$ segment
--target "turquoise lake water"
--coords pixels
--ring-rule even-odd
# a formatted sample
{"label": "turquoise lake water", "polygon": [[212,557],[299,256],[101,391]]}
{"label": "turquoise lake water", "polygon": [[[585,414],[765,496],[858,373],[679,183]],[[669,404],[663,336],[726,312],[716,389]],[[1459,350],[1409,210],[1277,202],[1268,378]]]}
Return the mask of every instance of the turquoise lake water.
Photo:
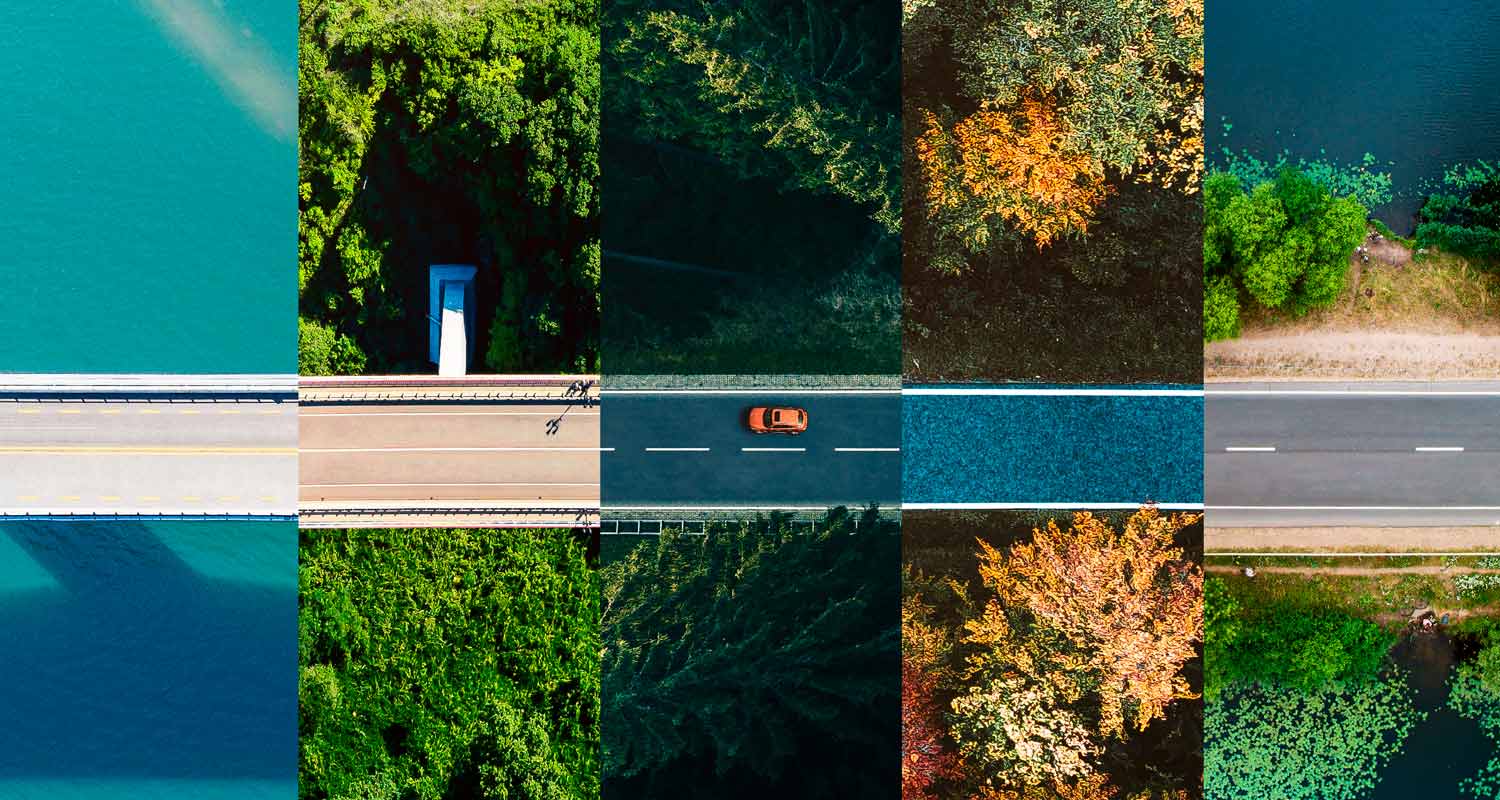
{"label": "turquoise lake water", "polygon": [[0,122],[0,243],[0,372],[292,373],[296,371],[296,1],[292,0],[95,0],[85,3],[9,3],[0,14],[0,82],[9,88]]}
{"label": "turquoise lake water", "polygon": [[17,522],[0,524],[0,704],[6,719],[0,730],[0,800],[291,800],[296,797],[297,741],[297,532],[295,522]]}

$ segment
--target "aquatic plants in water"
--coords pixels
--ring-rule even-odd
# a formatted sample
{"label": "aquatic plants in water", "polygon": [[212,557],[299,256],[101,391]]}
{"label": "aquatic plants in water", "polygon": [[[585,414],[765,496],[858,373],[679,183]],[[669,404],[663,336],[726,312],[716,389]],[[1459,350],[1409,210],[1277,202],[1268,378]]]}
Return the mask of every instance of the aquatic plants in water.
{"label": "aquatic plants in water", "polygon": [[1335,197],[1351,198],[1367,208],[1383,205],[1394,198],[1391,175],[1376,168],[1377,160],[1373,154],[1366,152],[1358,163],[1343,163],[1325,158],[1292,160],[1289,150],[1284,149],[1271,159],[1260,159],[1246,150],[1236,152],[1221,147],[1218,163],[1212,165],[1212,171],[1229,173],[1240,179],[1245,190],[1249,191],[1258,185],[1272,181],[1288,166],[1305,174]]}
{"label": "aquatic plants in water", "polygon": [[1410,731],[1426,715],[1416,709],[1404,675],[1393,671],[1374,681],[1345,684],[1332,683],[1318,689],[1308,690],[1249,685],[1225,687],[1217,700],[1205,703],[1204,797],[1210,800],[1355,800],[1376,785],[1379,771],[1400,753]]}
{"label": "aquatic plants in water", "polygon": [[[1495,746],[1496,751],[1500,751],[1500,638],[1491,632],[1490,642],[1479,654],[1475,660],[1456,667],[1450,679],[1450,693],[1446,704],[1462,716],[1475,720]],[[1476,798],[1492,798],[1500,796],[1500,755],[1494,755],[1477,776],[1461,781],[1461,789]]]}

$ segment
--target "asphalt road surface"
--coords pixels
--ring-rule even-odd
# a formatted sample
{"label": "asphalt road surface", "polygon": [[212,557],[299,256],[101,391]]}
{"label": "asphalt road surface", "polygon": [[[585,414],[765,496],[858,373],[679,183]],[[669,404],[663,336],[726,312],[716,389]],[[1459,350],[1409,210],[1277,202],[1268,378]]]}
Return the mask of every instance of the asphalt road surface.
{"label": "asphalt road surface", "polygon": [[0,399],[0,515],[289,515],[295,513],[297,403],[290,399],[201,398],[137,399],[73,398]]}
{"label": "asphalt road surface", "polygon": [[305,392],[300,419],[301,470],[298,495],[304,526],[370,525],[441,526],[468,525],[568,525],[596,521],[599,498],[599,404],[591,400],[564,396],[458,401],[437,396],[400,402],[323,402]]}
{"label": "asphalt road surface", "polygon": [[1423,384],[1371,387],[1302,384],[1244,385],[1213,384],[1206,397],[1204,446],[1207,523],[1216,527],[1493,525],[1500,521],[1500,386],[1467,383]]}
{"label": "asphalt road surface", "polygon": [[[706,391],[641,391],[604,391],[602,475],[605,513],[611,509],[807,508],[840,505],[863,506],[873,502],[890,508],[899,504],[901,487],[901,398],[896,390]],[[749,407],[782,405],[805,408],[809,416],[808,430],[802,435],[755,435],[745,424]]]}
{"label": "asphalt road surface", "polygon": [[1168,508],[1201,504],[1203,466],[1198,449],[1203,417],[1201,393],[1194,387],[1166,387],[1155,389],[967,387],[961,388],[912,387],[905,394],[904,508],[953,508],[1135,506],[1151,501]]}

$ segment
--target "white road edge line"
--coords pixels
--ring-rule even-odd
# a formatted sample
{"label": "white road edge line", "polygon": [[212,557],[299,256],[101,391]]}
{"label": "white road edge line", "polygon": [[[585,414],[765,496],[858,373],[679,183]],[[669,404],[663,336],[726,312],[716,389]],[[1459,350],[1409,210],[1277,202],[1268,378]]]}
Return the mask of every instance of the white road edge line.
{"label": "white road edge line", "polygon": [[1229,446],[1224,448],[1226,452],[1276,452],[1277,448],[1273,446]]}
{"label": "white road edge line", "polygon": [[[445,411],[443,412],[357,412],[343,413],[333,412],[329,413],[299,412],[299,418],[314,418],[397,417],[456,416],[462,417],[521,416],[557,417],[563,412],[557,411],[535,412],[477,412]],[[599,416],[599,411],[583,411],[569,410],[566,416]],[[566,405],[560,402],[556,405]]]}
{"label": "white road edge line", "polygon": [[709,452],[711,448],[705,447],[648,447],[643,449],[647,452]]}
{"label": "white road edge line", "polygon": [[[832,503],[825,505],[802,506],[790,505],[750,506],[663,506],[657,505],[635,506],[601,506],[601,513],[616,512],[690,512],[727,511],[732,512],[755,511],[812,511],[827,512],[840,505],[847,507],[852,513],[858,510],[862,510],[865,506],[848,503]],[[894,510],[894,507],[882,506],[882,510]]]}
{"label": "white road edge line", "polygon": [[1332,397],[1349,396],[1423,397],[1500,397],[1500,392],[1472,390],[1446,390],[1424,391],[1402,390],[1244,390],[1219,390],[1209,389],[1204,392],[1208,395],[1229,396],[1328,396]]}
{"label": "white road edge line", "polygon": [[1149,389],[1063,388],[980,387],[970,388],[932,388],[912,387],[902,389],[902,395],[919,396],[1058,396],[1133,397],[1203,397],[1206,392],[1201,389]]}
{"label": "white road edge line", "polygon": [[1175,510],[1192,511],[1205,509],[1202,504],[1188,503],[1149,503],[1133,502],[1127,503],[1073,502],[959,503],[908,503],[901,504],[900,510],[1030,510],[1035,509],[1056,510],[1093,510],[1138,509],[1146,505],[1150,505],[1163,510]]}
{"label": "white road edge line", "polygon": [[600,396],[619,395],[751,395],[774,396],[794,394],[854,395],[903,395],[904,390],[895,388],[883,389],[824,389],[767,387],[756,389],[601,389]]}
{"label": "white road edge line", "polygon": [[430,453],[453,452],[553,452],[557,451],[576,452],[598,452],[603,448],[589,447],[433,447],[429,448],[415,447],[369,448],[299,448],[298,453]]}
{"label": "white road edge line", "polygon": [[791,448],[769,447],[741,447],[742,452],[806,452],[806,448]]}
{"label": "white road edge line", "polygon": [[1232,506],[1211,505],[1204,508],[1208,511],[1235,511],[1239,510],[1260,511],[1268,510],[1281,511],[1452,511],[1500,511],[1500,506],[1246,506],[1242,505]]}
{"label": "white road edge line", "polygon": [[1460,453],[1465,451],[1465,448],[1461,446],[1419,446],[1414,448],[1414,452],[1425,453],[1454,452]]}
{"label": "white road edge line", "polygon": [[900,452],[900,448],[882,448],[878,447],[864,448],[847,448],[835,447],[834,452]]}
{"label": "white road edge line", "polygon": [[509,483],[495,483],[476,482],[472,483],[341,483],[299,484],[299,488],[307,489],[328,488],[396,488],[419,487],[496,487],[519,486],[569,486],[598,487],[600,483],[572,483],[568,482],[548,483],[527,483],[523,482]]}

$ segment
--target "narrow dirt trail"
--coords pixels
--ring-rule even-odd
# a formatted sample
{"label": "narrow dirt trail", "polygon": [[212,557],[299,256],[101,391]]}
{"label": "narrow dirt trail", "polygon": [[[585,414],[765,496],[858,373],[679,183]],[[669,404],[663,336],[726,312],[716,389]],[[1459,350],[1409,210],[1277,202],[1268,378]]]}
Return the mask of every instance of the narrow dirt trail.
{"label": "narrow dirt trail", "polygon": [[[1370,567],[1314,567],[1258,566],[1254,568],[1257,573],[1272,574],[1337,575],[1360,576],[1377,576],[1395,574],[1435,575],[1456,574],[1500,574],[1500,568],[1471,568],[1460,566],[1423,565],[1417,566],[1382,568]],[[1236,573],[1242,572],[1243,568],[1230,565],[1211,565],[1204,567],[1207,572]]]}

